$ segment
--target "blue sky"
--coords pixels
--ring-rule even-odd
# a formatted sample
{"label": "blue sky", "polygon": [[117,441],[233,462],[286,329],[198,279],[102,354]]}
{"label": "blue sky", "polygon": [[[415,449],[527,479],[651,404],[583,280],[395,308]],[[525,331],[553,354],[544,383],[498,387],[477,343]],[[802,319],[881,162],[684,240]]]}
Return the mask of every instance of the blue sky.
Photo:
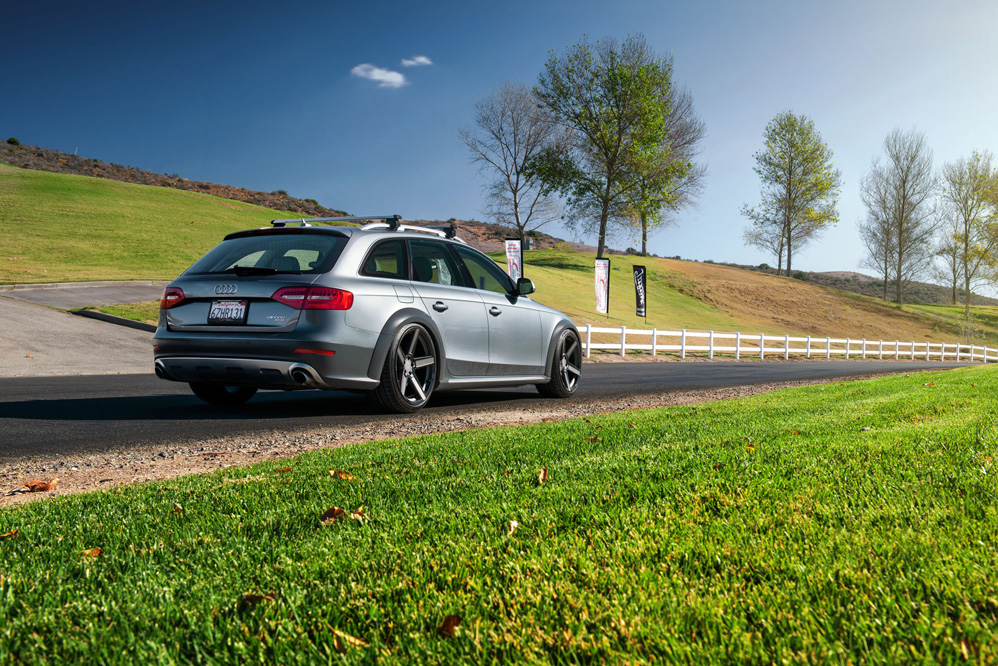
{"label": "blue sky", "polygon": [[[710,172],[699,207],[681,212],[677,225],[653,235],[650,250],[661,255],[755,264],[772,258],[743,244],[741,206],[758,202],[760,184],[752,169],[767,121],[785,109],[813,118],[844,178],[838,227],[794,259],[796,269],[856,270],[862,255],[855,224],[864,216],[857,185],[892,128],[924,130],[938,166],[978,149],[998,150],[998,4],[992,0],[817,2],[803,0],[671,2],[574,0],[481,2],[295,1],[53,2],[7,3],[0,49],[0,135],[32,144],[185,177],[268,191],[279,189],[357,214],[399,213],[408,219],[484,218],[481,181],[457,132],[472,122],[474,102],[508,79],[534,85],[550,50],[561,51],[587,35],[592,39],[642,33],[657,52],[674,56],[674,79],[689,88],[708,129],[703,154]],[[379,81],[355,75],[374,68],[387,71]],[[620,249],[636,243],[624,235],[610,244]],[[570,238],[570,232],[549,225],[543,230]],[[402,64],[421,55],[433,64]]]}

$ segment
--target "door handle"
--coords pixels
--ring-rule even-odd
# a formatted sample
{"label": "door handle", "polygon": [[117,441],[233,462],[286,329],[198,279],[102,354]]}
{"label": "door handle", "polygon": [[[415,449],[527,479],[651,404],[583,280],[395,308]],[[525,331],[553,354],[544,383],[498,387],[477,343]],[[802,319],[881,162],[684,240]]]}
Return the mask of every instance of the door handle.
{"label": "door handle", "polygon": [[433,309],[439,312],[443,312],[447,310],[448,306],[444,303],[439,301],[433,304]]}
{"label": "door handle", "polygon": [[499,316],[502,312],[500,308],[494,306],[490,308],[489,313],[493,316]]}

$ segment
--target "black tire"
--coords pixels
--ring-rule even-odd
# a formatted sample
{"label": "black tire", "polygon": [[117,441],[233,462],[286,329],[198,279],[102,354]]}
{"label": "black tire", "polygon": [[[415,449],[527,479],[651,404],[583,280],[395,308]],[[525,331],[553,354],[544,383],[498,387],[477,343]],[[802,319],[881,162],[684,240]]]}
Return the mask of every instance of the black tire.
{"label": "black tire", "polygon": [[437,380],[438,357],[432,336],[421,324],[411,323],[401,327],[397,332],[389,350],[381,375],[380,384],[371,393],[373,399],[384,410],[399,413],[413,413],[423,407],[429,400]]}
{"label": "black tire", "polygon": [[257,388],[209,383],[191,382],[189,385],[193,393],[202,400],[213,405],[231,406],[243,404],[257,393]]}
{"label": "black tire", "polygon": [[578,388],[581,376],[582,358],[582,347],[578,336],[572,329],[566,329],[558,337],[555,343],[553,356],[550,369],[550,382],[536,385],[537,390],[542,396],[552,398],[567,398],[574,394]]}

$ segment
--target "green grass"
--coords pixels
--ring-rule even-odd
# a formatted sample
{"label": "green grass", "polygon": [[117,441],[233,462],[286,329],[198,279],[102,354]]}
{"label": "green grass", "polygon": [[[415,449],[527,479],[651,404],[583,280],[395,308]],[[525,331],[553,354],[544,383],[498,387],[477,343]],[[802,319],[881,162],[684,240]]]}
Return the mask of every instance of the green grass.
{"label": "green grass", "polygon": [[0,234],[0,284],[129,279],[173,279],[231,231],[267,225],[272,218],[292,216],[257,206],[191,192],[77,176],[19,169],[0,164],[0,215],[5,233]]}
{"label": "green grass", "polygon": [[160,301],[149,301],[147,302],[111,305],[89,308],[83,308],[96,310],[111,315],[123,318],[156,325],[158,322]]}
{"label": "green grass", "polygon": [[[924,315],[939,321],[939,327],[947,329],[954,332],[958,335],[966,329],[965,310],[963,305],[904,305],[904,310]],[[971,321],[970,332],[975,343],[993,345],[998,344],[998,307],[972,305],[970,310],[971,314]]]}
{"label": "green grass", "polygon": [[[401,663],[505,662],[630,663],[658,660],[687,663],[912,662],[993,662],[998,658],[998,483],[998,375],[991,367],[784,390],[752,398],[514,428],[501,428],[352,446],[207,475],[44,501],[0,511],[0,533],[19,529],[19,536],[0,541],[0,663],[280,663],[337,662],[335,630],[367,642],[342,657],[350,661]],[[319,516],[331,506],[364,511],[370,520],[320,525]],[[462,617],[454,639],[436,635],[443,618]],[[241,600],[246,593],[274,596],[253,605]],[[356,480],[333,479],[329,469],[346,469]],[[97,546],[104,552],[96,559],[79,553]],[[536,481],[541,467],[549,472],[543,486]]]}
{"label": "green grass", "polygon": [[[684,328],[710,330],[738,330],[738,320],[692,295],[692,286],[681,276],[662,269],[655,258],[615,255],[611,257],[609,316],[596,312],[594,289],[594,254],[554,250],[535,250],[524,253],[524,275],[536,283],[537,291],[531,298],[562,311],[577,321],[591,321],[595,326],[618,327],[623,324],[631,328],[677,330]],[[635,315],[633,268],[635,264],[647,266],[647,321]],[[505,265],[505,254],[491,253],[493,258]]]}

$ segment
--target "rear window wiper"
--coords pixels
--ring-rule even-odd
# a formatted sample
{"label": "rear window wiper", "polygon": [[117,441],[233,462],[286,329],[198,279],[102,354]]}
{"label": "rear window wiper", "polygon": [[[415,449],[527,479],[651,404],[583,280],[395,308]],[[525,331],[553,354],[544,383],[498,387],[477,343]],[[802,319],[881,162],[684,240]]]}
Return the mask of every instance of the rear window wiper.
{"label": "rear window wiper", "polygon": [[223,272],[233,272],[239,276],[262,275],[272,275],[277,273],[276,269],[268,267],[238,266],[237,265]]}

